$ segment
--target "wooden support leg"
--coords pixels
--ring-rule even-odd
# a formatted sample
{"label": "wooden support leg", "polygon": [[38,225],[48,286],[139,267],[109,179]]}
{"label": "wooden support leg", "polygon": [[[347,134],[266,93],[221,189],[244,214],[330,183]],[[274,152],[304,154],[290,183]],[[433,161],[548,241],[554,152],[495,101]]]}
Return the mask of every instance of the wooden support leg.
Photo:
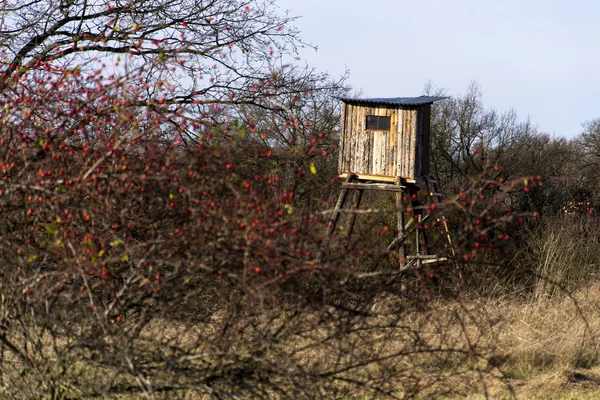
{"label": "wooden support leg", "polygon": [[420,213],[416,215],[415,216],[417,221],[418,227],[415,233],[416,233],[416,247],[417,265],[417,269],[421,270],[422,264],[422,260],[420,256],[422,256],[422,234],[423,230],[422,225],[422,214]]}
{"label": "wooden support leg", "polygon": [[[405,213],[404,206],[402,200],[403,194],[402,190],[396,194],[397,225],[397,231],[398,229],[397,239],[403,238],[406,236],[405,229]],[[399,265],[401,269],[406,265],[406,248],[403,240],[402,240],[398,251],[399,261]],[[399,178],[395,183],[400,186],[402,182]]]}
{"label": "wooden support leg", "polygon": [[[349,247],[351,238],[356,220],[357,216],[357,213],[353,213],[350,215],[350,219],[347,234],[347,240],[345,244],[346,249]],[[357,189],[354,194],[353,202],[352,206],[353,210],[358,210],[360,205],[363,193],[363,190]]]}
{"label": "wooden support leg", "polygon": [[423,255],[429,255],[430,253],[429,242],[427,236],[427,232],[425,228],[425,224],[423,224],[421,228],[421,235],[422,247],[421,251]]}
{"label": "wooden support leg", "polygon": [[[329,223],[326,235],[326,240],[329,241],[332,237],[340,217],[341,211],[345,202],[349,189],[348,187],[343,187],[341,191],[332,216]],[[346,183],[351,183],[349,182],[353,179],[353,175],[349,175],[346,179]]]}

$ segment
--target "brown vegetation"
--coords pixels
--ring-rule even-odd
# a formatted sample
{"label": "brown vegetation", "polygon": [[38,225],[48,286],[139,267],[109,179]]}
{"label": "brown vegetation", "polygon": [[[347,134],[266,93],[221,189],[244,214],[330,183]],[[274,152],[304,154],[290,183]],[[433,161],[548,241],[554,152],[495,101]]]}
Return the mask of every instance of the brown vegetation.
{"label": "brown vegetation", "polygon": [[[338,108],[333,97],[350,91],[343,83],[309,70],[289,67],[283,62],[301,42],[288,17],[278,15],[270,1],[136,1],[126,5],[36,0],[24,6],[18,1],[3,2],[0,82],[0,398],[388,398],[530,397],[563,391],[567,397],[598,393],[596,264],[598,259],[596,201],[599,124],[592,122],[577,140],[554,139],[515,116],[484,109],[477,88],[433,108],[433,167],[448,196],[445,210],[453,235],[457,258],[440,268],[398,271],[398,255],[384,250],[395,235],[395,200],[382,194],[368,193],[353,237],[345,238],[342,230],[322,258],[323,238],[338,184],[336,173]],[[115,56],[108,68],[99,57]],[[430,224],[433,247],[437,227]]]}

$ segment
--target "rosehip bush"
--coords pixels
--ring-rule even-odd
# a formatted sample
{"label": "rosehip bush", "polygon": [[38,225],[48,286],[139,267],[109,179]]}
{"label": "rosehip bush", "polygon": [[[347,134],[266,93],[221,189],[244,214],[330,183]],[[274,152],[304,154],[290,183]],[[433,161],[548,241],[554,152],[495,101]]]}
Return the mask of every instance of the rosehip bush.
{"label": "rosehip bush", "polygon": [[[459,343],[436,344],[445,333],[424,338],[412,333],[445,321],[426,317],[409,329],[401,322],[415,312],[415,303],[427,309],[427,300],[408,297],[395,266],[373,269],[364,263],[364,248],[352,247],[346,251],[340,242],[329,243],[330,251],[324,256],[322,245],[329,214],[327,210],[330,177],[315,179],[327,171],[297,147],[288,148],[241,133],[250,125],[231,123],[234,111],[222,110],[203,120],[176,107],[140,106],[136,93],[139,70],[130,70],[125,78],[70,69],[54,69],[49,62],[22,76],[2,97],[0,172],[0,240],[2,268],[0,307],[1,386],[7,394],[29,397],[115,397],[131,394],[154,398],[186,397],[192,393],[222,397],[311,397],[322,390],[340,397],[359,395],[438,392],[436,372],[416,378],[412,370],[451,357],[485,357],[486,346],[464,350]],[[194,140],[182,139],[182,132],[193,133]],[[289,165],[298,165],[291,175]]]}
{"label": "rosehip bush", "polygon": [[[195,396],[312,398],[321,392],[339,398],[368,396],[435,396],[448,391],[439,382],[450,376],[470,385],[472,378],[458,372],[465,363],[478,363],[490,355],[489,345],[471,340],[457,340],[447,333],[456,327],[462,339],[471,334],[463,329],[462,308],[449,317],[432,305],[424,293],[436,285],[431,274],[413,270],[414,276],[424,290],[407,291],[396,254],[384,251],[390,228],[373,241],[375,223],[357,230],[357,240],[347,248],[337,239],[323,246],[332,198],[338,191],[335,178],[338,109],[330,96],[348,92],[342,80],[335,83],[309,69],[285,65],[282,60],[302,44],[288,16],[279,16],[272,1],[136,1],[129,3],[38,0],[23,6],[17,0],[3,3],[0,44],[0,390],[9,398],[186,397]],[[473,331],[482,335],[489,331],[486,321],[469,313]],[[374,254],[387,256],[388,264],[370,263],[364,261]],[[374,215],[394,215],[394,206],[370,213]],[[434,365],[456,365],[456,376]],[[472,241],[467,230],[458,233]]]}

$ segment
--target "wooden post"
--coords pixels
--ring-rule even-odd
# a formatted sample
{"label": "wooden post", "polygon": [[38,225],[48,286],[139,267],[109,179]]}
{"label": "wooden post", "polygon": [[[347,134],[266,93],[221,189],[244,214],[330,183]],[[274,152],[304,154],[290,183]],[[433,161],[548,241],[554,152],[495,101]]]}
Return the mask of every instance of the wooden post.
{"label": "wooden post", "polygon": [[416,235],[416,253],[417,259],[416,261],[417,265],[417,269],[421,269],[422,265],[422,261],[421,257],[422,253],[421,243],[422,225],[422,214],[420,211],[419,213],[415,215],[415,217],[417,221],[417,228],[415,233]]}
{"label": "wooden post", "polygon": [[429,255],[429,244],[427,236],[427,232],[425,228],[425,224],[423,223],[422,222],[421,230],[422,250],[422,254],[425,255]]}
{"label": "wooden post", "polygon": [[[405,237],[404,205],[402,200],[403,196],[403,191],[396,192],[397,227],[397,239]],[[399,259],[399,265],[401,269],[405,266],[406,262],[406,250],[405,245],[403,240],[400,244],[398,253]],[[395,184],[401,187],[402,183],[401,178],[397,178]]]}
{"label": "wooden post", "polygon": [[[340,217],[341,211],[345,202],[349,189],[349,188],[344,185],[341,190],[340,195],[336,204],[333,214],[329,223],[326,236],[328,242],[332,237]],[[345,183],[350,183],[354,176],[349,174],[346,179]]]}
{"label": "wooden post", "polygon": [[[347,235],[347,240],[345,244],[345,249],[349,248],[351,238],[356,220],[357,216],[356,212],[350,214],[350,218]],[[362,197],[363,193],[363,189],[356,189],[354,195],[353,203],[352,208],[354,210],[358,210]]]}

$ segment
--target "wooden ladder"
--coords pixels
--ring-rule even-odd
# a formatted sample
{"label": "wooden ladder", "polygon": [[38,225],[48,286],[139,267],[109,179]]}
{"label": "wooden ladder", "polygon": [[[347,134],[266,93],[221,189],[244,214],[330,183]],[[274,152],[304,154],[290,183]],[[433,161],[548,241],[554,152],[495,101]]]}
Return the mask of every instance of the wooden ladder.
{"label": "wooden ladder", "polygon": [[426,176],[423,180],[427,191],[431,212],[435,214],[435,219],[442,229],[442,234],[445,238],[444,246],[448,254],[454,259],[456,255],[451,234],[445,214],[437,213],[436,210],[445,208],[443,196],[439,191],[438,186],[438,181],[434,178],[430,176]]}

